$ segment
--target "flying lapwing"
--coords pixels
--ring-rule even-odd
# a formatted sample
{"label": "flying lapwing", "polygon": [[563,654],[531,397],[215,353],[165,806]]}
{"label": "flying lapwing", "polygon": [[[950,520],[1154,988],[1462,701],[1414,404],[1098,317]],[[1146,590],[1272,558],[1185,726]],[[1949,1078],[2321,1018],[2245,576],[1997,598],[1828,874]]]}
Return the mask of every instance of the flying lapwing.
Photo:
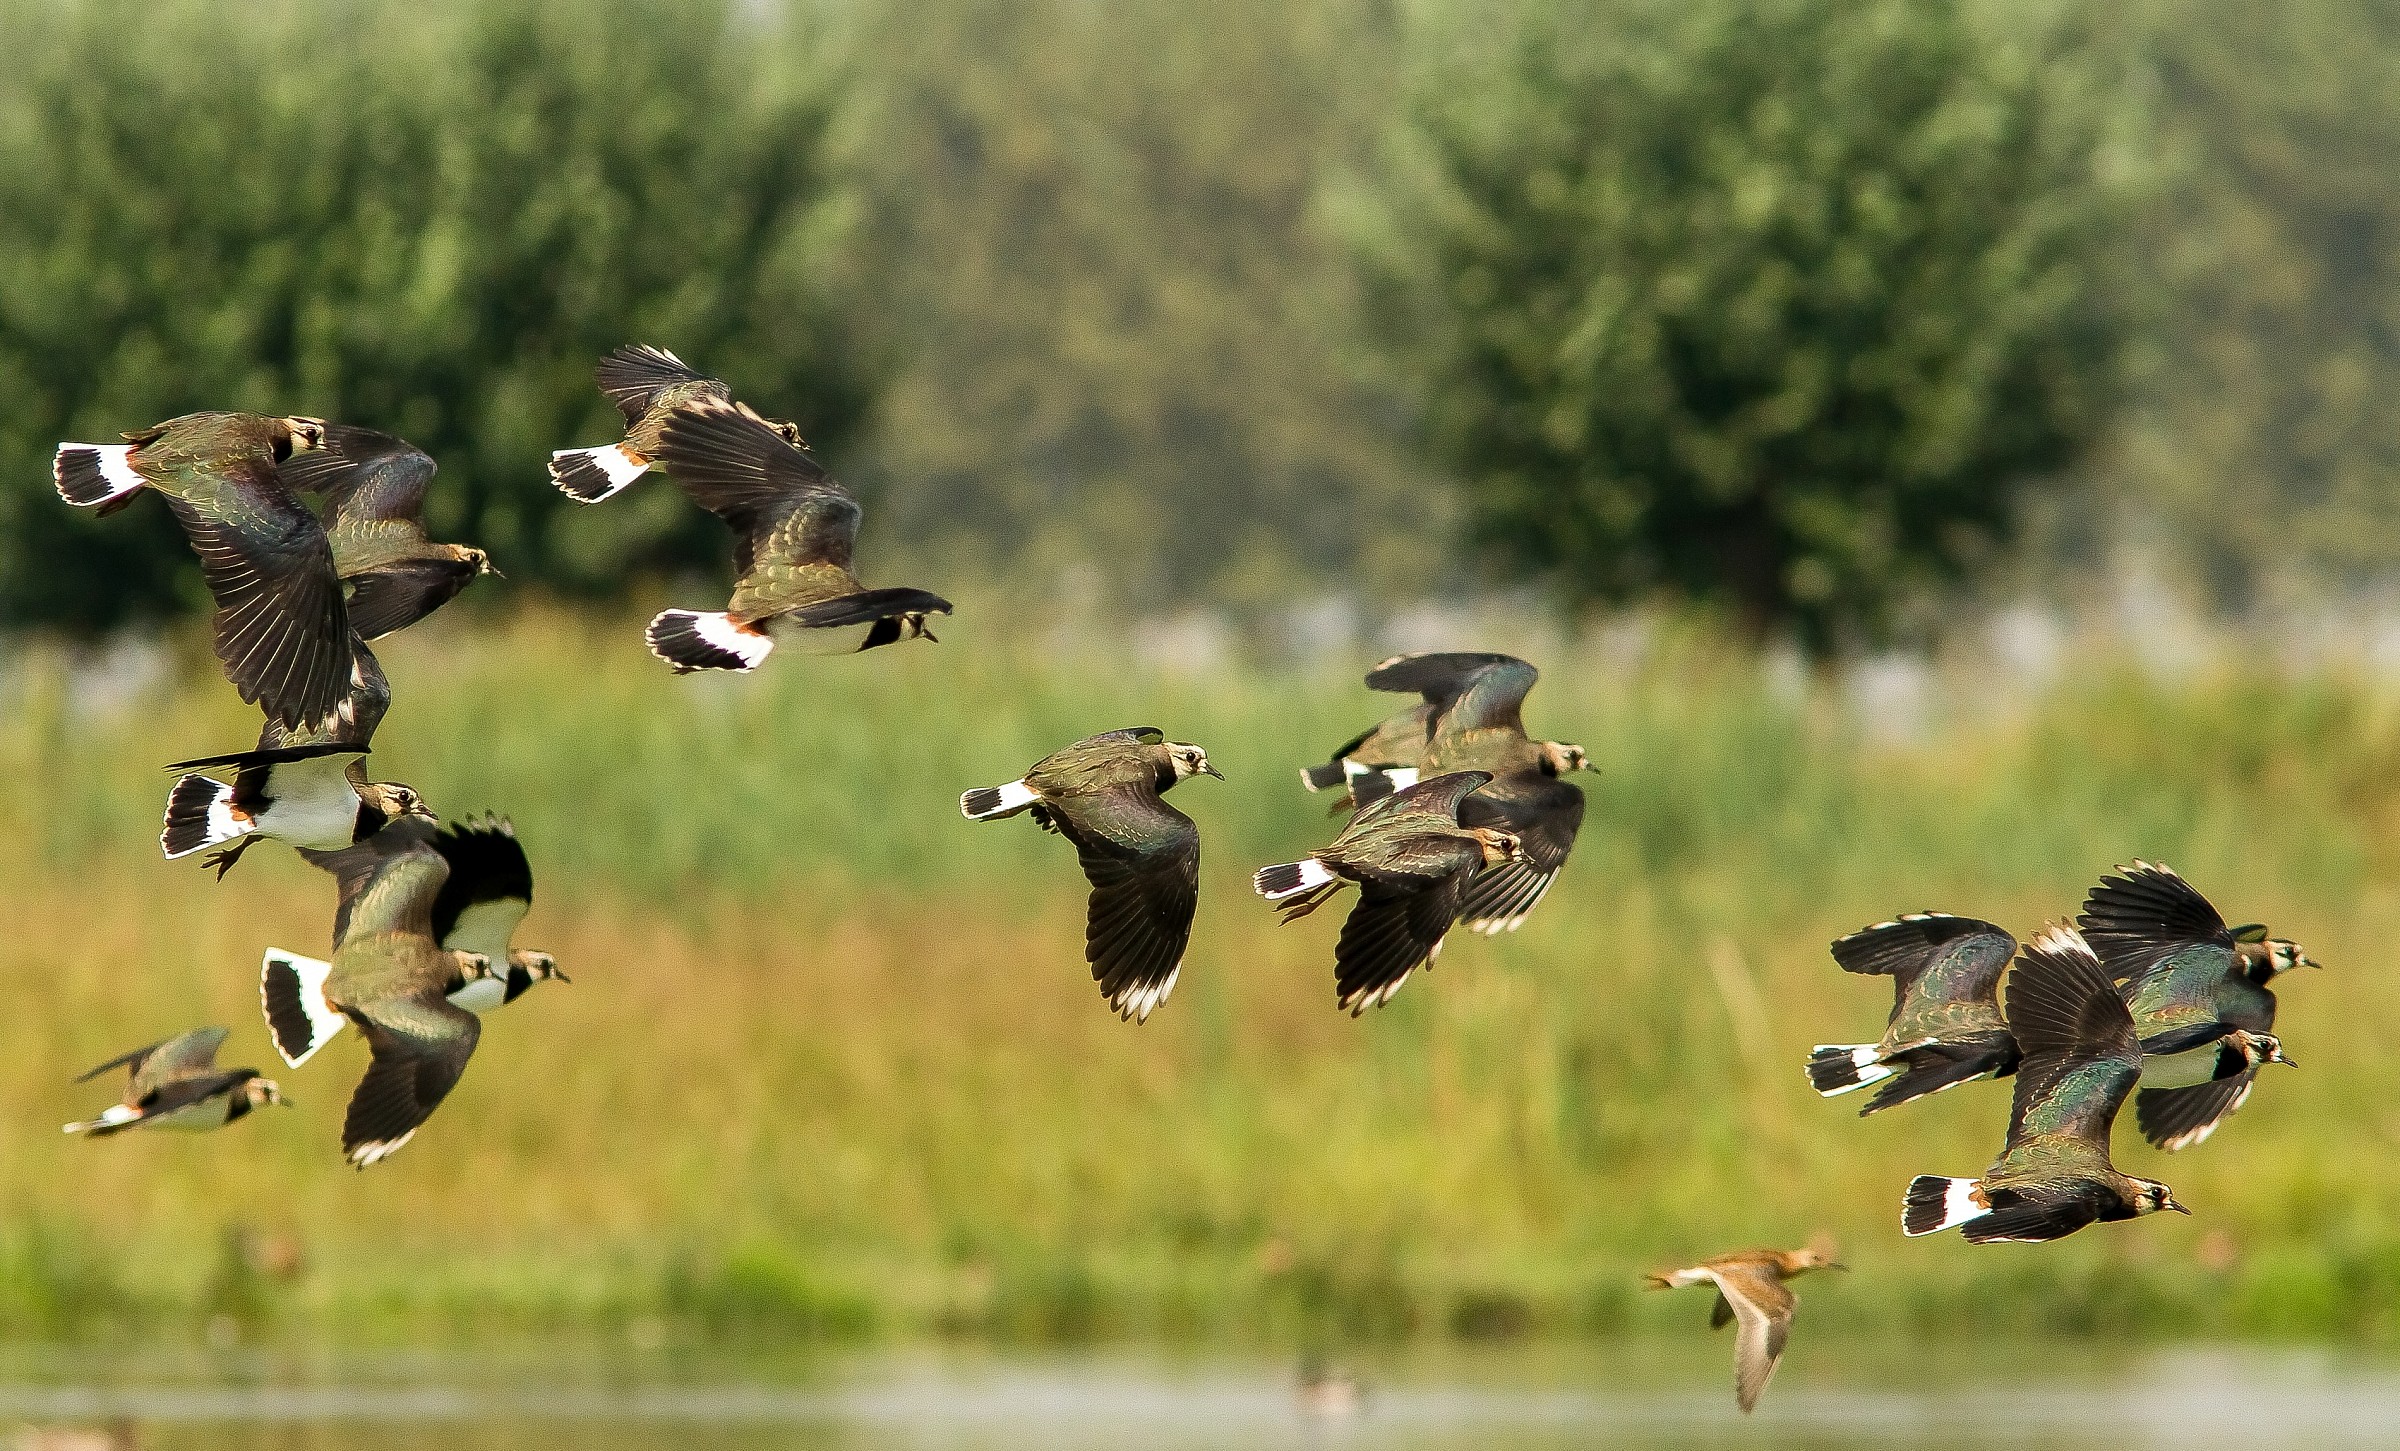
{"label": "flying lapwing", "polygon": [[319,496],[338,575],[347,587],[348,620],[363,640],[374,640],[423,619],[482,575],[497,574],[484,550],[467,546],[436,543],[428,539],[421,516],[436,466],[432,458],[403,440],[368,428],[328,424],[322,446],[285,461],[279,473],[289,489]]}
{"label": "flying lapwing", "polygon": [[1860,1111],[1861,1116],[1979,1078],[2005,1078],[2016,1072],[2021,1054],[1998,1003],[1998,982],[2018,950],[2013,936],[1989,922],[1941,913],[1919,913],[1879,923],[1834,941],[1830,951],[1845,972],[1891,977],[1896,996],[1885,1034],[1874,1044],[1815,1046],[1807,1065],[1810,1082],[1820,1094],[1830,1097],[1873,1083],[1883,1085]]}
{"label": "flying lapwing", "polygon": [[278,464],[320,445],[326,425],[318,419],[212,412],[187,415],[129,434],[120,445],[60,444],[53,467],[58,491],[69,503],[114,513],[146,488],[162,495],[199,555],[203,578],[215,600],[215,651],[240,695],[285,726],[305,726],[330,718],[354,684],[354,640],[325,528],[279,479]]}
{"label": "flying lapwing", "polygon": [[951,612],[950,602],[925,591],[907,588],[866,589],[850,569],[861,508],[811,456],[746,407],[706,397],[676,409],[663,428],[659,454],[668,473],[689,497],[724,520],[737,535],[734,558],[738,580],[725,612],[663,611],[652,620],[646,633],[651,650],[681,673],[707,669],[746,671],[756,668],[779,643],[813,654],[851,653],[914,638],[934,639],[926,618]]}
{"label": "flying lapwing", "polygon": [[407,816],[433,817],[413,788],[394,782],[370,782],[364,773],[366,750],[333,743],[227,754],[174,763],[167,769],[192,772],[175,781],[168,798],[160,846],[170,861],[233,841],[238,847],[208,859],[222,875],[239,859],[239,848],[255,837],[270,837],[312,850],[331,851],[365,842],[391,821]]}
{"label": "flying lapwing", "polygon": [[[625,489],[658,463],[660,436],[667,419],[680,407],[702,400],[732,402],[731,390],[722,381],[696,372],[668,350],[646,345],[622,346],[604,357],[596,369],[597,383],[623,417],[628,433],[621,444],[554,451],[549,467],[552,479],[561,490],[581,504],[598,503]],[[796,425],[778,420],[763,420],[782,440],[798,448],[806,446]]]}
{"label": "flying lapwing", "polygon": [[1029,811],[1043,829],[1057,832],[1074,844],[1091,887],[1086,934],[1086,960],[1105,998],[1120,1017],[1142,1022],[1172,992],[1188,942],[1197,901],[1200,839],[1193,821],[1161,798],[1179,781],[1201,774],[1223,779],[1200,746],[1168,741],[1156,727],[1109,731],[1069,745],[1039,761],[1018,781],[962,794],[961,813],[971,820],[992,820]]}
{"label": "flying lapwing", "polygon": [[2187,881],[2168,867],[2138,861],[2105,878],[2088,896],[2078,923],[2129,1003],[2144,1041],[2143,1080],[2136,1101],[2136,1122],[2149,1143],[2171,1151],[2199,1144],[2248,1099],[2261,1065],[2290,1061],[2272,1032],[2277,1000],[2266,984],[2293,966],[2315,965],[2295,943],[2267,938],[2264,926],[2228,927],[2215,907]]}
{"label": "flying lapwing", "polygon": [[1719,1256],[1687,1268],[1647,1275],[1652,1288],[1666,1289],[1709,1283],[1717,1292],[1709,1323],[1713,1330],[1739,1320],[1735,1357],[1737,1403],[1744,1414],[1753,1411],[1785,1348],[1797,1301],[1785,1281],[1813,1269],[1842,1269],[1828,1243],[1797,1250],[1750,1249]]}
{"label": "flying lapwing", "polygon": [[1459,924],[1484,936],[1517,929],[1554,884],[1573,846],[1586,807],[1582,790],[1560,777],[1589,767],[1581,746],[1529,738],[1522,724],[1522,704],[1538,679],[1538,670],[1519,658],[1497,653],[1435,653],[1398,656],[1382,661],[1365,679],[1370,689],[1421,695],[1420,704],[1387,720],[1337,753],[1331,762],[1302,773],[1312,791],[1346,780],[1348,801],[1361,806],[1424,777],[1461,770],[1487,771],[1494,779],[1460,810],[1461,824],[1498,828],[1520,838],[1522,855],[1479,876],[1459,909]]}
{"label": "flying lapwing", "polygon": [[[468,980],[445,995],[450,1004],[480,1015],[515,1001],[539,981],[571,982],[548,952],[513,947],[513,935],[532,905],[532,876],[529,862],[509,820],[488,814],[483,819],[460,822],[436,831],[415,823],[408,834],[439,851],[450,870],[430,908],[431,933],[440,948],[486,958],[493,974]],[[378,856],[395,844],[370,842],[335,852],[302,852],[303,856],[336,877],[338,894],[334,933],[337,944],[348,931],[351,913],[361,891],[373,878]],[[268,998],[290,998],[329,975],[331,964],[285,949],[270,948],[261,967]],[[278,1049],[291,1061],[302,1062],[342,1027],[342,1017],[319,1020],[301,1016],[276,1029]]]}
{"label": "flying lapwing", "polygon": [[2166,1210],[2188,1213],[2164,1183],[2124,1175],[2110,1161],[2109,1138],[2116,1115],[2142,1073],[2143,1051],[2130,1013],[2097,956],[2073,926],[2048,925],[2023,952],[2007,987],[2007,1019],[2022,1052],[2004,1150],[1980,1179],[1917,1176],[1906,1192],[1902,1229],[1912,1238],[1958,1227],[1970,1242],[2056,1240],[2095,1222],[2122,1220]]}
{"label": "flying lapwing", "polygon": [[198,1131],[218,1128],[265,1104],[286,1104],[275,1082],[264,1078],[253,1068],[217,1069],[214,1060],[229,1032],[225,1027],[213,1026],[193,1030],[102,1063],[75,1080],[82,1083],[120,1066],[129,1070],[129,1085],[122,1101],[91,1121],[66,1124],[64,1132],[99,1137],[138,1127],[166,1128]]}
{"label": "flying lapwing", "polygon": [[480,1035],[479,1016],[448,999],[470,983],[506,973],[484,955],[443,948],[434,936],[432,912],[450,870],[423,819],[404,817],[361,845],[338,853],[341,904],[334,953],[330,964],[269,954],[261,975],[263,1013],[280,1055],[295,1068],[305,1063],[347,1021],[367,1040],[372,1059],[348,1106],[342,1140],[346,1160],[362,1170],[404,1147],[461,1077]]}
{"label": "flying lapwing", "polygon": [[1431,965],[1480,871],[1521,858],[1519,838],[1497,827],[1464,825],[1462,803],[1492,778],[1483,771],[1462,771],[1426,779],[1365,806],[1332,844],[1297,862],[1267,866],[1253,875],[1254,890],[1280,907],[1284,923],[1308,915],[1347,884],[1357,884],[1362,896],[1342,930],[1336,949],[1337,1005],[1355,1016],[1388,1000],[1417,967]]}

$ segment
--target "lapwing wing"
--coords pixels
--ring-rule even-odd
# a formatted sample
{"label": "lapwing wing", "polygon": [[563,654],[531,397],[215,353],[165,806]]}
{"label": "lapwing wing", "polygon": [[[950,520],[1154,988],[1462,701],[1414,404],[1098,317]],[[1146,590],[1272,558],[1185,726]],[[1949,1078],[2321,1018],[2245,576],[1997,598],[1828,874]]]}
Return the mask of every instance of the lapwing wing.
{"label": "lapwing wing", "polygon": [[2250,1096],[2260,1066],[2290,1062],[2272,1031],[2277,1003],[2267,984],[2292,966],[2315,965],[2295,943],[2267,937],[2263,925],[2231,929],[2204,895],[2170,868],[2138,861],[2105,878],[2088,896],[2078,923],[2132,1008],[2144,1046],[2142,1086],[2136,1098],[2136,1122],[2149,1143],[2171,1151],[2201,1143]]}
{"label": "lapwing wing", "polygon": [[363,640],[374,640],[423,619],[481,575],[498,574],[483,549],[430,541],[420,517],[437,466],[429,456],[400,438],[365,428],[336,424],[325,427],[323,445],[284,462],[280,476],[291,490],[319,495],[337,572],[346,587],[349,622]]}
{"label": "lapwing wing", "polygon": [[[620,444],[555,451],[548,469],[557,487],[581,504],[599,503],[629,486],[658,463],[660,436],[666,422],[678,408],[703,400],[732,402],[731,390],[720,380],[698,373],[668,350],[647,345],[631,345],[615,349],[596,368],[597,384],[621,413],[628,433]],[[796,425],[778,420],[763,420],[779,437],[796,448],[806,446]]]}
{"label": "lapwing wing", "polygon": [[1784,1351],[1798,1300],[1784,1282],[1813,1269],[1843,1269],[1829,1244],[1795,1250],[1751,1249],[1719,1256],[1690,1267],[1647,1275],[1651,1287],[1663,1289],[1706,1284],[1717,1290],[1710,1320],[1712,1330],[1739,1321],[1735,1355],[1736,1402],[1744,1413],[1752,1412]]}
{"label": "lapwing wing", "polygon": [[1918,1176],[1905,1196],[1903,1231],[1912,1238],[1956,1227],[1972,1242],[2056,1240],[2095,1222],[2128,1219],[2164,1210],[2188,1213],[2165,1184],[2122,1174],[2111,1162],[2108,1138],[2118,1111],[2142,1074],[2143,1053],[2130,1012],[2091,947],[2074,928],[2061,923],[2048,926],[2023,950],[2006,990],[2008,1022],[2022,1052],[2004,1150],[1980,1179]]}
{"label": "lapwing wing", "polygon": [[[366,841],[391,821],[407,816],[433,817],[416,792],[402,783],[368,781],[363,765],[368,752],[336,742],[228,754],[174,763],[167,769],[192,772],[175,781],[168,798],[160,846],[168,860],[254,837],[269,837],[317,851],[336,850]],[[238,859],[239,851],[222,851],[210,860],[222,876]]]}
{"label": "lapwing wing", "polygon": [[1462,825],[1462,802],[1491,779],[1487,772],[1465,770],[1427,779],[1368,804],[1332,844],[1297,862],[1267,866],[1254,874],[1253,889],[1279,907],[1287,924],[1315,910],[1345,885],[1357,884],[1362,897],[1346,922],[1336,947],[1337,1003],[1354,1016],[1389,999],[1414,970],[1435,960],[1478,872],[1522,856],[1517,836],[1496,827]]}
{"label": "lapwing wing", "polygon": [[1420,694],[1421,704],[1382,723],[1327,764],[1304,773],[1304,783],[1317,790],[1338,769],[1349,782],[1349,800],[1362,805],[1425,776],[1464,770],[1487,771],[1494,779],[1461,809],[1461,824],[1501,829],[1520,838],[1522,855],[1477,877],[1459,911],[1459,925],[1485,936],[1516,929],[1552,887],[1571,850],[1586,807],[1583,791],[1560,777],[1589,767],[1580,745],[1530,739],[1521,723],[1523,702],[1539,678],[1535,667],[1516,657],[1493,653],[1433,653],[1398,656],[1382,661],[1365,679],[1372,690]]}
{"label": "lapwing wing", "polygon": [[330,544],[319,520],[280,480],[277,465],[320,444],[325,426],[319,419],[215,412],[186,415],[128,435],[119,445],[60,444],[53,467],[59,493],[70,503],[111,514],[146,488],[161,495],[194,546],[215,605],[214,646],[225,672],[242,697],[287,727],[328,720],[354,684],[353,638]]}
{"label": "lapwing wing", "polygon": [[734,531],[737,580],[730,606],[720,613],[670,609],[654,617],[646,633],[651,650],[681,673],[707,669],[746,671],[756,668],[781,643],[814,654],[851,653],[914,638],[934,639],[926,619],[952,610],[948,601],[920,589],[865,589],[850,567],[861,510],[857,502],[805,452],[748,408],[706,397],[677,409],[663,427],[660,455],[671,478],[697,503],[721,517]]}
{"label": "lapwing wing", "polygon": [[1166,740],[1160,729],[1145,727],[1105,732],[1070,745],[1040,760],[1018,781],[962,794],[961,813],[971,820],[990,820],[1028,812],[1043,829],[1058,832],[1075,846],[1090,887],[1086,942],[1086,960],[1106,1000],[1121,1018],[1143,1021],[1172,991],[1188,943],[1198,895],[1200,838],[1193,821],[1161,798],[1179,781],[1201,774],[1223,779],[1200,746]]}
{"label": "lapwing wing", "polygon": [[342,1139],[346,1161],[363,1170],[407,1144],[460,1078],[480,1036],[479,1016],[448,1000],[467,985],[506,972],[484,955],[443,948],[434,935],[432,909],[451,870],[423,820],[406,817],[361,845],[336,854],[341,900],[334,953],[330,964],[268,954],[260,982],[264,1015],[279,1052],[294,1068],[303,1064],[347,1021],[366,1037],[371,1063],[349,1102]]}
{"label": "lapwing wing", "polygon": [[82,1083],[118,1067],[129,1069],[129,1085],[122,1101],[91,1121],[66,1124],[64,1132],[99,1137],[138,1127],[199,1131],[219,1128],[263,1105],[286,1103],[275,1082],[264,1078],[253,1068],[217,1069],[214,1061],[229,1032],[222,1026],[199,1028],[102,1063],[75,1080]]}
{"label": "lapwing wing", "polygon": [[2021,1054],[1998,1003],[1999,980],[2018,950],[2014,937],[1989,921],[1938,913],[1919,913],[1876,924],[1834,941],[1831,954],[1846,972],[1891,977],[1894,985],[1894,1005],[1883,1038],[1871,1044],[1816,1046],[1806,1066],[1811,1085],[1828,1098],[1874,1083],[1883,1085],[1860,1111],[1864,1115],[1978,1078],[2005,1078],[2016,1072]]}

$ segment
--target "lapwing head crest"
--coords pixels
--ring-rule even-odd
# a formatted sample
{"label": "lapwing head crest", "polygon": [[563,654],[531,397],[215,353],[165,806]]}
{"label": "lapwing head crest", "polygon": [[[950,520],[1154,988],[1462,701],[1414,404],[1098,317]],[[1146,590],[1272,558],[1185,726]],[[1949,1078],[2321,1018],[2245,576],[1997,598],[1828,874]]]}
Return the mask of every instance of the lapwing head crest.
{"label": "lapwing head crest", "polygon": [[2135,1178],[2131,1182],[2136,1186],[2131,1205],[2136,1216],[2168,1211],[2189,1215],[2191,1211],[2174,1199],[2168,1186],[2158,1181]]}
{"label": "lapwing head crest", "polygon": [[1175,778],[1179,780],[1203,774],[1222,780],[1223,775],[1212,766],[1204,749],[1196,745],[1169,742],[1167,747]]}
{"label": "lapwing head crest", "polygon": [[1541,745],[1544,773],[1554,776],[1563,776],[1573,772],[1591,769],[1587,753],[1581,746],[1569,743],[1545,741]]}
{"label": "lapwing head crest", "polygon": [[2253,1067],[2274,1063],[2298,1066],[2283,1051],[2280,1041],[2274,1034],[2244,1034],[2245,1041],[2241,1044],[2244,1052]]}
{"label": "lapwing head crest", "polygon": [[1481,844],[1485,866],[1520,860],[1523,854],[1520,839],[1513,833],[1490,828],[1471,828],[1468,833]]}
{"label": "lapwing head crest", "polygon": [[419,817],[431,820],[436,816],[414,789],[404,784],[393,782],[373,783],[361,796],[392,821],[405,817]]}
{"label": "lapwing head crest", "polygon": [[2242,958],[2252,980],[2261,984],[2271,981],[2283,973],[2299,967],[2321,967],[2320,963],[2309,957],[2299,944],[2287,939],[2264,938],[2253,941],[2245,941],[2242,946]]}

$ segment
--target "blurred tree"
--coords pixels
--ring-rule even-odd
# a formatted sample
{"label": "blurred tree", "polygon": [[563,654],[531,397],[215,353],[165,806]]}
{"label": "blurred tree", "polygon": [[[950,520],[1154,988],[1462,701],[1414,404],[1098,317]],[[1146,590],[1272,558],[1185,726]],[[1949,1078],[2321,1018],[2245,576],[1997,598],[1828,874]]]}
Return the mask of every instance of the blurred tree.
{"label": "blurred tree", "polygon": [[51,495],[47,456],[60,438],[101,439],[192,408],[229,407],[318,414],[395,430],[430,450],[443,467],[429,512],[442,534],[484,543],[511,574],[577,590],[616,587],[630,570],[718,559],[722,531],[666,489],[638,491],[606,509],[578,510],[551,489],[543,469],[550,448],[613,437],[619,421],[590,383],[596,356],[622,341],[654,340],[735,381],[743,393],[837,445],[857,427],[867,390],[860,366],[833,327],[845,201],[821,162],[830,115],[828,82],[798,63],[799,41],[755,6],[443,0],[398,11],[327,0],[241,5],[166,2],[139,10],[75,0],[0,0],[0,33],[13,73],[0,98],[0,508],[0,620],[92,627],[192,601],[197,568],[162,509],[95,524]]}
{"label": "blurred tree", "polygon": [[2095,174],[2102,127],[2038,37],[1991,32],[1956,7],[1903,0],[1726,0],[1593,6],[1537,3],[1482,61],[1435,67],[1425,86],[1419,162],[1431,183],[1393,208],[1404,266],[1382,272],[1391,312],[1413,319],[1407,356],[1422,367],[1433,435],[1465,482],[1472,530],[1506,568],[1540,570],[1571,600],[1615,600],[1663,591],[1726,604],[1755,630],[1787,629],[1816,652],[1890,633],[1913,604],[1991,559],[2008,537],[2020,491],[2075,459],[2110,417],[2119,329],[2104,282],[2112,198]]}

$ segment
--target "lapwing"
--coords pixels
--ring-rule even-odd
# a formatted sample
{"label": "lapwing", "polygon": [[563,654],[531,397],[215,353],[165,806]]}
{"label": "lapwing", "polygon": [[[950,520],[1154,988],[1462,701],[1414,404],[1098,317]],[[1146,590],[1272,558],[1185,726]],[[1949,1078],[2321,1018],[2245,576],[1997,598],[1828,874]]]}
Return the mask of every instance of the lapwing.
{"label": "lapwing", "polygon": [[[554,451],[548,470],[557,487],[581,504],[598,503],[628,487],[658,463],[660,436],[666,421],[678,408],[703,400],[732,402],[731,390],[720,380],[698,373],[665,348],[632,344],[617,349],[602,359],[595,372],[598,385],[620,411],[628,433],[621,444]],[[763,420],[781,439],[795,447],[807,447],[796,425],[778,420]]]}
{"label": "lapwing", "polygon": [[1828,1244],[1796,1250],[1751,1249],[1719,1256],[1687,1268],[1647,1275],[1652,1288],[1666,1289],[1709,1283],[1717,1290],[1709,1324],[1713,1330],[1739,1320],[1735,1357],[1737,1404],[1744,1413],[1752,1412],[1784,1352],[1797,1302],[1785,1281],[1813,1269],[1843,1269]]}
{"label": "lapwing", "polygon": [[353,638],[330,544],[318,519],[280,480],[277,465],[321,444],[325,425],[318,419],[214,412],[189,414],[131,434],[119,445],[60,444],[53,469],[59,492],[70,503],[111,514],[145,488],[161,494],[194,546],[215,605],[214,646],[226,673],[243,698],[287,727],[327,720],[353,685]]}
{"label": "lapwing", "polygon": [[1494,779],[1461,809],[1461,824],[1497,828],[1520,838],[1522,855],[1477,877],[1459,911],[1459,925],[1485,936],[1518,929],[1551,888],[1572,849],[1586,807],[1583,791],[1560,777],[1590,766],[1580,745],[1530,739],[1522,724],[1522,703],[1539,678],[1535,667],[1516,657],[1493,653],[1434,653],[1391,657],[1365,677],[1369,689],[1421,695],[1419,706],[1392,717],[1342,751],[1329,764],[1304,772],[1304,784],[1319,790],[1337,769],[1350,784],[1349,799],[1361,806],[1426,776],[1464,770],[1487,771]]}
{"label": "lapwing", "polygon": [[916,638],[934,639],[926,619],[952,610],[948,601],[920,589],[865,589],[849,567],[862,509],[807,453],[778,433],[772,424],[741,405],[705,398],[683,405],[665,422],[659,452],[668,473],[689,497],[724,520],[737,535],[734,559],[738,580],[726,611],[664,610],[651,621],[646,634],[652,651],[682,674],[707,669],[746,671],[756,668],[779,643],[813,654],[851,653]]}
{"label": "lapwing", "polygon": [[341,906],[332,962],[267,959],[260,982],[264,1015],[279,1052],[294,1068],[305,1063],[346,1020],[365,1036],[372,1059],[347,1108],[342,1141],[347,1162],[362,1170],[402,1148],[459,1080],[479,1038],[480,1018],[447,999],[469,984],[506,972],[482,954],[445,949],[434,936],[432,914],[450,869],[424,822],[410,817],[394,823],[362,845],[339,853]]}
{"label": "lapwing", "polygon": [[82,1083],[118,1067],[129,1069],[129,1085],[122,1102],[107,1109],[95,1120],[64,1125],[64,1132],[99,1137],[138,1127],[206,1130],[221,1127],[264,1105],[286,1103],[274,1081],[263,1078],[254,1068],[216,1069],[215,1058],[229,1032],[225,1027],[213,1026],[193,1030],[102,1063],[75,1080]]}
{"label": "lapwing", "polygon": [[2078,923],[2125,996],[2144,1047],[2142,1087],[2136,1099],[2136,1121],[2149,1143],[2173,1151],[2200,1143],[2249,1098],[2260,1066],[2289,1062],[2272,1030],[2277,1003],[2267,984],[2291,967],[2313,964],[2294,942],[2267,939],[2264,926],[2228,927],[2213,903],[2168,867],[2138,861],[2105,878],[2088,896]]}
{"label": "lapwing", "polygon": [[1143,1020],[1170,995],[1189,940],[1197,899],[1200,841],[1195,823],[1161,798],[1176,783],[1199,774],[1223,779],[1200,746],[1169,741],[1154,727],[1109,731],[1072,744],[1040,760],[1019,780],[962,794],[960,809],[969,820],[993,820],[1029,811],[1041,828],[1059,833],[1075,846],[1091,888],[1085,956],[1102,993],[1121,1019]]}
{"label": "lapwing", "polygon": [[[244,843],[251,837],[271,837],[311,850],[332,851],[364,842],[391,821],[408,816],[433,817],[414,789],[397,782],[369,782],[363,766],[368,751],[335,742],[229,754],[174,763],[167,769],[192,772],[175,781],[168,798],[160,846],[170,861],[229,842]],[[210,860],[222,876],[240,856],[238,851],[221,851]]]}
{"label": "lapwing", "polygon": [[279,473],[288,487],[323,499],[323,519],[339,576],[346,586],[349,622],[363,640],[374,640],[423,619],[480,576],[497,574],[484,550],[462,545],[435,543],[428,538],[420,516],[437,466],[428,455],[399,438],[369,429],[338,424],[325,427],[323,445],[284,462]]}
{"label": "lapwing", "polygon": [[1426,779],[1365,806],[1332,844],[1297,862],[1267,866],[1253,875],[1254,890],[1280,907],[1284,923],[1306,916],[1349,883],[1360,887],[1361,899],[1348,918],[1336,947],[1337,1005],[1355,1016],[1388,1000],[1414,970],[1435,960],[1478,872],[1522,857],[1518,837],[1495,827],[1462,825],[1462,802],[1492,779],[1483,771],[1463,771]]}
{"label": "lapwing", "polygon": [[1806,1067],[1812,1086],[1827,1098],[1875,1083],[1884,1084],[1860,1111],[1861,1116],[1978,1078],[2006,1078],[2016,1071],[2021,1054],[1998,1003],[1999,980],[2018,950],[2013,936],[1987,921],[1941,913],[1918,913],[1873,925],[1834,941],[1831,954],[1846,972],[1892,977],[1896,997],[1884,1036],[1873,1044],[1815,1046]]}
{"label": "lapwing", "polygon": [[2022,1052],[2004,1150],[1980,1179],[1919,1176],[1910,1184],[1904,1203],[1903,1232],[1916,1237],[1956,1227],[1972,1242],[2056,1240],[2097,1221],[2123,1220],[2164,1210],[2188,1213],[2163,1183],[2122,1174],[2110,1161],[2109,1138],[2116,1115],[2142,1073],[2142,1051],[2129,1010],[2090,946],[2074,928],[2061,923],[2048,926],[2022,952],[2007,988],[2007,1019]]}
{"label": "lapwing", "polygon": [[[546,981],[571,982],[550,953],[513,947],[513,934],[531,907],[531,867],[508,819],[489,814],[433,832],[418,822],[408,832],[440,853],[451,870],[431,905],[431,931],[440,948],[486,958],[493,975],[469,979],[446,995],[449,1003],[480,1015],[515,1001],[535,984]],[[305,858],[335,876],[339,892],[334,932],[337,944],[347,931],[353,905],[390,843],[368,843],[333,853],[303,852]],[[290,998],[329,975],[331,964],[286,949],[270,948],[262,964],[262,991],[268,999]],[[277,1032],[278,1049],[290,1059],[302,1062],[342,1027],[343,1018],[309,1019],[302,1015]]]}

